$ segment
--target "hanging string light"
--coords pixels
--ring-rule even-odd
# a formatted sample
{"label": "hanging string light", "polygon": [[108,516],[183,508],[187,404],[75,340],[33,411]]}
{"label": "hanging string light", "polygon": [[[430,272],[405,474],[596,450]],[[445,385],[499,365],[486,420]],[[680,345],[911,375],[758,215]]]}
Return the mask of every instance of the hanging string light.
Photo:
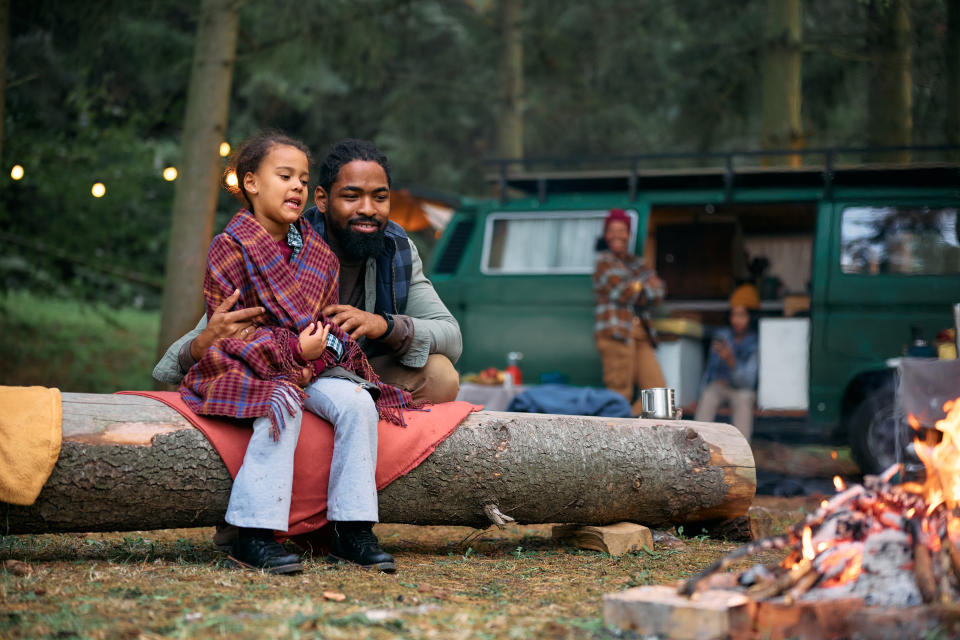
{"label": "hanging string light", "polygon": [[97,182],[92,185],[91,190],[91,194],[96,198],[100,198],[104,196],[106,192],[106,186],[101,182]]}
{"label": "hanging string light", "polygon": [[163,177],[166,181],[173,181],[177,179],[178,175],[178,170],[174,166],[169,166],[164,169],[162,173]]}
{"label": "hanging string light", "polygon": [[228,187],[235,188],[238,186],[238,179],[235,171],[229,171],[225,178],[225,182]]}
{"label": "hanging string light", "polygon": [[221,157],[225,157],[229,155],[231,150],[231,145],[225,141],[220,144],[219,149],[219,154]]}
{"label": "hanging string light", "polygon": [[11,168],[10,175],[12,179],[16,181],[22,179],[24,175],[24,169],[21,165],[17,164]]}

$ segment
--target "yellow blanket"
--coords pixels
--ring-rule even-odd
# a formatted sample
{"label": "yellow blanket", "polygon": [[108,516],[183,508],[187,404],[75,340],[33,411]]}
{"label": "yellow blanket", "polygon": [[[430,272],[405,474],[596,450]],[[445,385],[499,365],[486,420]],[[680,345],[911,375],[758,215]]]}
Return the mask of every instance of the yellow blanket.
{"label": "yellow blanket", "polygon": [[0,502],[27,506],[34,502],[51,473],[58,458],[61,445],[61,427],[62,409],[59,389],[40,387],[20,387],[0,386]]}

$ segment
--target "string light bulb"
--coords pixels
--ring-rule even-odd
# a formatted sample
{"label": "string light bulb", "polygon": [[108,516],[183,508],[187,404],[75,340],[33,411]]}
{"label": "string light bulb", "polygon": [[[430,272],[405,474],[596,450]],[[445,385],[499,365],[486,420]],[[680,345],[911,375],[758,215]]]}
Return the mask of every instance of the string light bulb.
{"label": "string light bulb", "polygon": [[17,164],[11,168],[10,175],[12,179],[16,181],[22,179],[24,175],[24,169],[21,165]]}
{"label": "string light bulb", "polygon": [[227,173],[225,178],[225,182],[228,187],[235,188],[238,186],[238,180],[237,175],[234,170]]}
{"label": "string light bulb", "polygon": [[225,157],[229,155],[231,150],[231,145],[225,141],[220,143],[219,150],[219,154],[221,157]]}
{"label": "string light bulb", "polygon": [[174,166],[169,166],[164,169],[162,173],[163,177],[166,181],[173,181],[177,179],[178,175],[178,170]]}
{"label": "string light bulb", "polygon": [[91,190],[91,194],[96,198],[100,198],[104,196],[106,192],[106,186],[101,182],[97,182],[92,185]]}

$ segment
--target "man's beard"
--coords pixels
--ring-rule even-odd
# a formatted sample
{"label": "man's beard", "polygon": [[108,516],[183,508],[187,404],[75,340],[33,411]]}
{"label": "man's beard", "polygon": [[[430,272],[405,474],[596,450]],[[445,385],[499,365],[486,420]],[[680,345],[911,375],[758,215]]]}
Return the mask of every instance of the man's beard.
{"label": "man's beard", "polygon": [[355,259],[363,259],[378,256],[383,250],[385,243],[385,234],[383,226],[371,233],[353,231],[348,223],[343,229],[335,225],[330,225],[341,249],[348,257]]}

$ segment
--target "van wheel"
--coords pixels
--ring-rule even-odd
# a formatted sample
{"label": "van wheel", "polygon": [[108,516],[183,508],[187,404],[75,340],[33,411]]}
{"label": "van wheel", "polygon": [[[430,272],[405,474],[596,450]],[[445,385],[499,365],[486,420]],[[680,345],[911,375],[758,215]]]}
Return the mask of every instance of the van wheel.
{"label": "van wheel", "polygon": [[852,456],[864,474],[878,474],[897,462],[897,438],[906,439],[905,430],[897,417],[895,409],[895,391],[893,381],[891,378],[881,386],[869,392],[852,414],[849,424],[849,434]]}

